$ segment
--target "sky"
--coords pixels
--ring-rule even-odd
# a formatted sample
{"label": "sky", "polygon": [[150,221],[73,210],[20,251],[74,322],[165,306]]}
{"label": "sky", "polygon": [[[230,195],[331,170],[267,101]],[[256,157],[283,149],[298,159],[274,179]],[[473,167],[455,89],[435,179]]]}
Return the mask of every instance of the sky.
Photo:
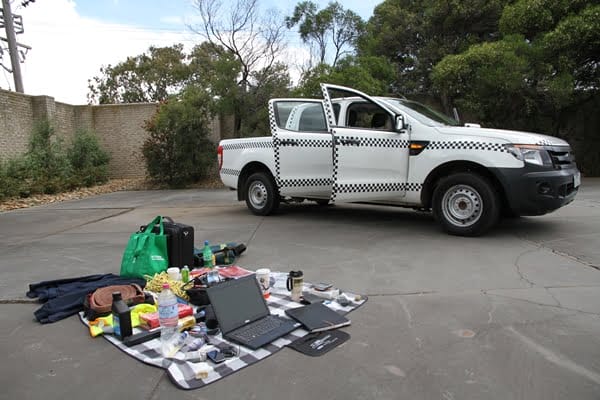
{"label": "sky", "polygon": [[[24,33],[17,35],[17,42],[31,46],[21,66],[25,93],[32,95],[48,95],[60,102],[72,104],[87,104],[88,79],[100,74],[100,67],[124,61],[127,57],[141,54],[151,46],[169,46],[176,43],[183,43],[188,49],[200,42],[200,38],[187,27],[198,22],[198,15],[191,0],[38,0],[26,7],[21,6],[21,0],[11,0],[13,13],[23,17]],[[303,57],[307,57],[307,50],[294,30],[285,34],[290,51],[281,58],[301,64]],[[359,0],[342,0],[343,7],[354,11],[366,20],[371,16],[374,8],[381,1]],[[261,10],[276,8],[282,16],[290,15],[297,1],[259,0]],[[14,82],[11,74],[0,67],[0,88],[14,90]],[[327,5],[328,0],[312,0],[322,8]],[[2,60],[5,65],[10,65],[10,59],[6,51]],[[235,0],[222,0],[225,9]],[[5,47],[5,43],[0,41],[0,46]],[[5,37],[4,32],[0,32],[0,36]]]}

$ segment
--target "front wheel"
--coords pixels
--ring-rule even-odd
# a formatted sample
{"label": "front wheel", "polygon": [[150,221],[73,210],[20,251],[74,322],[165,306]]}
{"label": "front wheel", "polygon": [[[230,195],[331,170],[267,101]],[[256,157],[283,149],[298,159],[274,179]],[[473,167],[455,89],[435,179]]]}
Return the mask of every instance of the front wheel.
{"label": "front wheel", "polygon": [[478,175],[470,173],[457,173],[441,179],[434,191],[432,204],[433,214],[444,230],[450,234],[462,236],[478,236],[486,232],[498,221],[500,213],[500,202],[496,191],[489,181]]}
{"label": "front wheel", "polygon": [[265,173],[261,172],[258,172],[251,175],[246,182],[245,189],[245,197],[247,206],[254,215],[270,215],[278,209],[280,202],[280,197],[275,185],[271,177]]}

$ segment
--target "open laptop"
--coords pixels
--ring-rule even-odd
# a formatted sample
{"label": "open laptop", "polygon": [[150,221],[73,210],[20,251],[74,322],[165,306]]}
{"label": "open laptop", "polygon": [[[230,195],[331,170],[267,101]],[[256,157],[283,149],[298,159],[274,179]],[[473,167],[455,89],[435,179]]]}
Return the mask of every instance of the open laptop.
{"label": "open laptop", "polygon": [[298,328],[302,325],[288,318],[271,315],[255,276],[251,275],[237,279],[227,281],[211,287],[206,290],[224,338],[234,341],[252,349],[257,349]]}

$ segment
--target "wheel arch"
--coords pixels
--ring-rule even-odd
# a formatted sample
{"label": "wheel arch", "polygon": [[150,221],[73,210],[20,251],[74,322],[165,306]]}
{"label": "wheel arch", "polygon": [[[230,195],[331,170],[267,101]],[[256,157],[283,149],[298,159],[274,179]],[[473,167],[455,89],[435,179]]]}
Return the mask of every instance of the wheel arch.
{"label": "wheel arch", "polygon": [[421,194],[421,202],[424,208],[431,208],[432,204],[433,193],[438,182],[443,178],[450,175],[461,172],[468,172],[477,174],[487,179],[492,183],[500,198],[502,209],[508,205],[507,197],[503,186],[497,177],[486,167],[475,162],[462,160],[457,160],[441,164],[430,172],[424,182]]}
{"label": "wheel arch", "polygon": [[237,195],[238,201],[246,200],[244,187],[249,176],[257,172],[263,172],[267,174],[272,178],[275,185],[277,187],[275,179],[271,171],[268,166],[263,163],[256,161],[247,164],[243,167],[241,171],[238,179],[237,188]]}

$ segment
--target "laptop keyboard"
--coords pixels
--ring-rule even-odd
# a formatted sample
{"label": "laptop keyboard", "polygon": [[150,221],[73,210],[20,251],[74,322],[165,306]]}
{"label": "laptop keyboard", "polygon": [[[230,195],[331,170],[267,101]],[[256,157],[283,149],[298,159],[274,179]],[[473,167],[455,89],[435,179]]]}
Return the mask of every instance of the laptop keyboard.
{"label": "laptop keyboard", "polygon": [[232,333],[231,336],[235,337],[244,341],[249,341],[268,332],[272,331],[276,329],[284,323],[280,318],[271,315],[262,319],[246,325]]}

